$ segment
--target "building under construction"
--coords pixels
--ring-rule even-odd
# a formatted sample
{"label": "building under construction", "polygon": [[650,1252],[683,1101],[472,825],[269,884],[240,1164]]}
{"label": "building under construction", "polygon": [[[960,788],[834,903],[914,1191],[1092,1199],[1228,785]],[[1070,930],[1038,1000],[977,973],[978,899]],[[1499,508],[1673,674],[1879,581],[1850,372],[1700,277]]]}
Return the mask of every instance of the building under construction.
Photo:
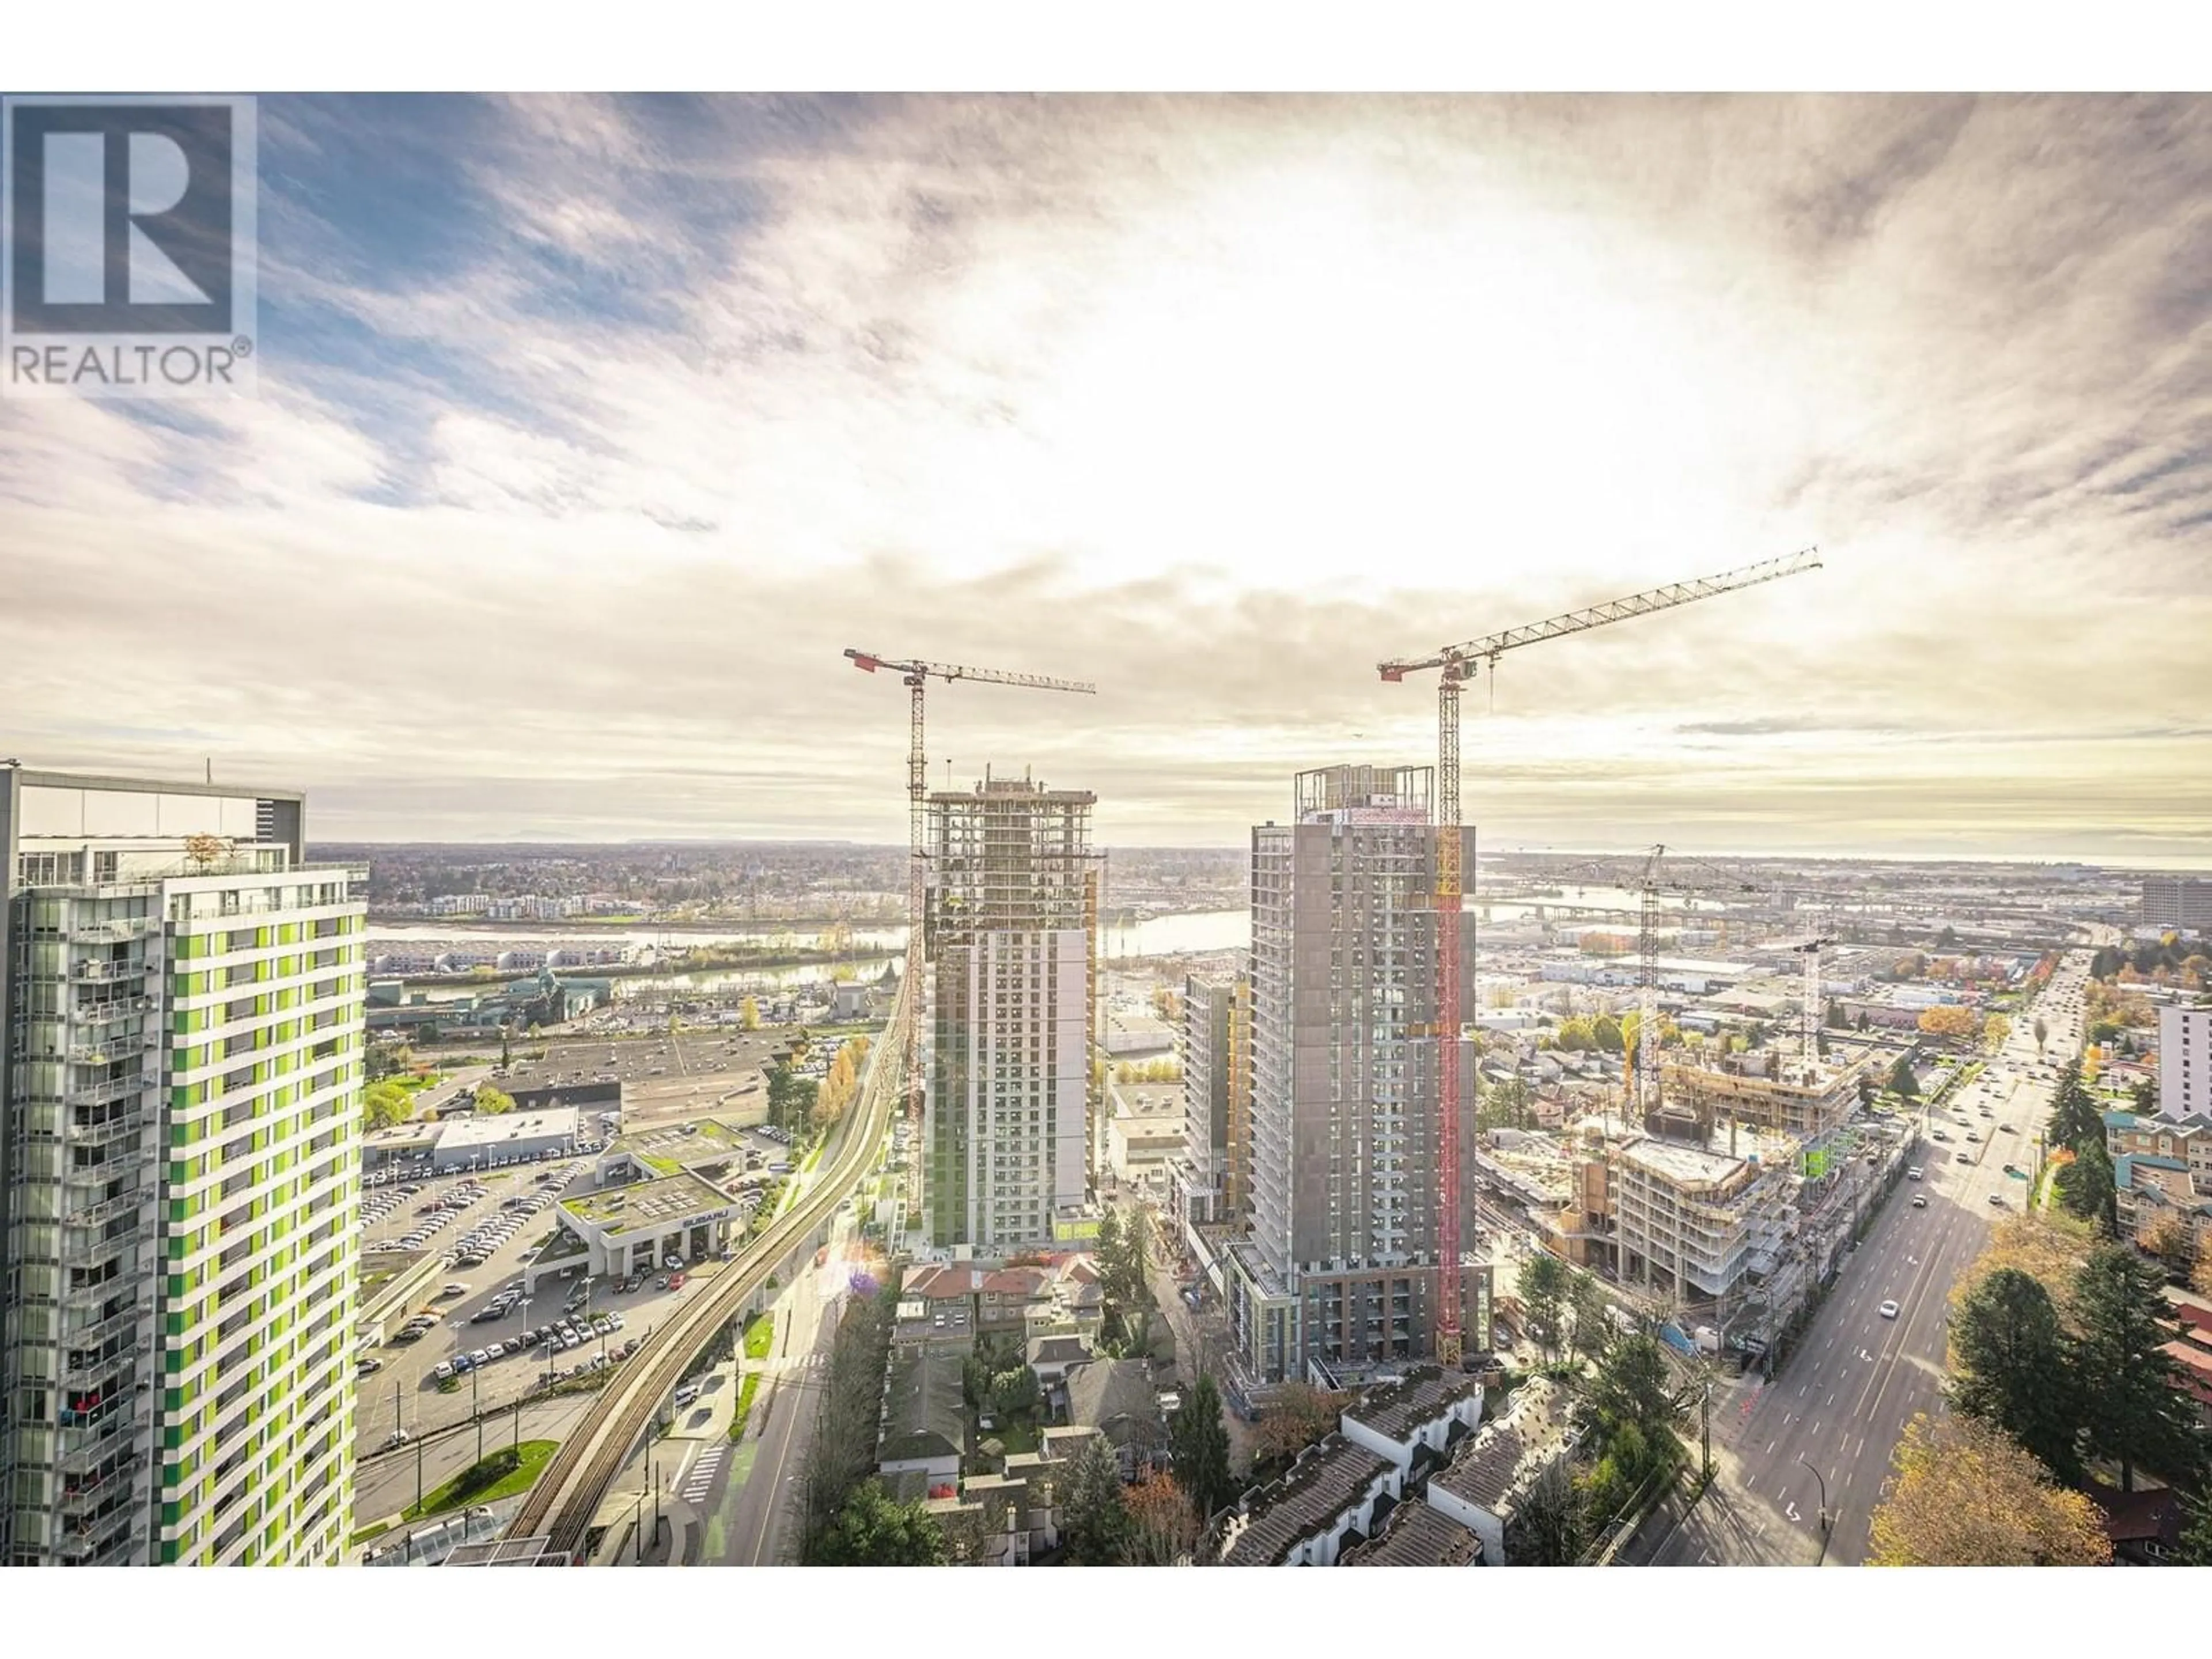
{"label": "building under construction", "polygon": [[971,791],[932,793],[927,819],[925,1077],[923,1200],[932,1244],[963,1255],[995,1255],[1069,1237],[1092,1183],[1091,1117],[1094,1105],[1089,1049],[1097,985],[1097,862],[1090,845],[1091,793],[1049,790],[1032,781],[986,778]]}
{"label": "building under construction", "polygon": [[1251,983],[1248,972],[1188,974],[1182,989],[1177,1049],[1182,1069],[1185,1130],[1183,1158],[1176,1176],[1176,1192],[1183,1215],[1196,1226],[1219,1227],[1240,1225],[1248,1208],[1249,1187]]}
{"label": "building under construction", "polygon": [[1708,1142],[1717,1129],[1737,1124],[1809,1141],[1833,1133],[1859,1109],[1859,1081],[1869,1063],[1863,1058],[1841,1066],[1790,1058],[1770,1049],[1707,1057],[1690,1052],[1664,1057],[1662,1112],[1644,1127],[1656,1133]]}
{"label": "building under construction", "polygon": [[[1295,823],[1255,828],[1252,846],[1250,1206],[1248,1235],[1228,1251],[1230,1310],[1240,1353],[1261,1381],[1314,1376],[1342,1380],[1436,1356],[1439,1323],[1440,1225],[1437,853],[1439,830],[1431,822],[1431,768],[1338,766],[1297,775]],[[1460,1274],[1461,1328],[1488,1330],[1488,1272],[1470,1265]],[[1461,1237],[1472,1235],[1471,1193],[1462,1192]],[[1473,1152],[1471,1119],[1462,1120],[1462,1159]]]}

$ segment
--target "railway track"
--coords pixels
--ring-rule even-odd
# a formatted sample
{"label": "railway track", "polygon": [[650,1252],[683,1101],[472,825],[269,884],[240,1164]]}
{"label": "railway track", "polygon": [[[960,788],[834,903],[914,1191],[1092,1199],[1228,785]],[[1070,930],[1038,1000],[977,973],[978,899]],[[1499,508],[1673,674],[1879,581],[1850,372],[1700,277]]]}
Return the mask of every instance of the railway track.
{"label": "railway track", "polygon": [[650,1337],[601,1392],[595,1405],[564,1442],[507,1530],[510,1538],[547,1536],[550,1552],[574,1556],[607,1492],[647,1431],[659,1407],[723,1325],[738,1316],[775,1267],[832,1215],[873,1160],[904,1093],[894,1082],[903,1021],[913,1017],[908,987],[902,983],[898,1003],[884,1036],[871,1051],[858,1112],[848,1115],[824,1165],[798,1204],[724,1271],[708,1280],[700,1297]]}

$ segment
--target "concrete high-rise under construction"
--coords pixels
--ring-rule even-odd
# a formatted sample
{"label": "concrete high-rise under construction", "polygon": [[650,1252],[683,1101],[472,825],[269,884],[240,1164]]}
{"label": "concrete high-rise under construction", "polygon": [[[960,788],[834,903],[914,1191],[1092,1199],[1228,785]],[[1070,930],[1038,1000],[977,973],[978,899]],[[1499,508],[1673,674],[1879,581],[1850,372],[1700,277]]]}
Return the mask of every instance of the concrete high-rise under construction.
{"label": "concrete high-rise under construction", "polygon": [[7,1378],[0,1432],[0,1541],[9,1565],[337,1564],[351,1526],[364,982],[360,871],[305,864],[302,799],[296,793],[0,769],[0,1222],[9,1288],[0,1352]]}
{"label": "concrete high-rise under construction", "polygon": [[927,802],[927,845],[923,1197],[931,1243],[961,1255],[994,1255],[1070,1237],[1091,1189],[1091,1034],[1095,1010],[1097,867],[1090,843],[1091,793],[1049,790],[1027,779],[987,778],[971,791],[933,793]]}
{"label": "concrete high-rise under construction", "polygon": [[[1257,1381],[1322,1373],[1347,1381],[1376,1369],[1433,1356],[1439,1314],[1439,1094],[1436,869],[1438,829],[1431,822],[1431,768],[1336,766],[1297,775],[1295,821],[1254,829],[1251,854],[1249,1232],[1230,1250],[1230,1302],[1240,1359]],[[1462,1266],[1462,1328],[1487,1334],[1490,1298],[1486,1268]],[[1462,1237],[1474,1237],[1471,1194],[1462,1194]],[[1470,1113],[1460,1128],[1462,1164],[1473,1152]]]}

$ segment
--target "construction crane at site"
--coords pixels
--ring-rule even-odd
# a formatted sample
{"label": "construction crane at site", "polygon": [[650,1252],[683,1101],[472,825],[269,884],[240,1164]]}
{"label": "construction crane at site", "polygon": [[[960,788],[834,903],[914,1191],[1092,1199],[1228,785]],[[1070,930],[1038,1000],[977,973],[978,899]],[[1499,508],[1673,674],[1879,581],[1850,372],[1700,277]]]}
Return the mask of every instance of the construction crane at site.
{"label": "construction crane at site", "polygon": [[1820,568],[1816,548],[1665,586],[1439,649],[1432,654],[1379,664],[1382,678],[1395,683],[1419,670],[1439,669],[1437,821],[1439,826],[1435,896],[1438,933],[1438,1015],[1436,1030],[1441,1046],[1439,1122],[1439,1359],[1455,1366],[1461,1359],[1459,1131],[1463,1109],[1460,1045],[1462,869],[1459,720],[1461,687],[1487,662],[1494,674],[1498,658],[1507,651],[1620,622]]}
{"label": "construction crane at site", "polygon": [[925,691],[927,680],[965,681],[1095,696],[1096,684],[1042,676],[917,659],[904,659],[848,648],[842,653],[858,669],[872,673],[882,668],[900,675],[909,690],[909,750],[908,769],[910,856],[908,889],[909,933],[905,967],[909,1000],[903,1051],[911,1115],[920,1117],[923,1089],[918,1054],[919,996],[923,982],[919,975],[923,966],[926,788]]}

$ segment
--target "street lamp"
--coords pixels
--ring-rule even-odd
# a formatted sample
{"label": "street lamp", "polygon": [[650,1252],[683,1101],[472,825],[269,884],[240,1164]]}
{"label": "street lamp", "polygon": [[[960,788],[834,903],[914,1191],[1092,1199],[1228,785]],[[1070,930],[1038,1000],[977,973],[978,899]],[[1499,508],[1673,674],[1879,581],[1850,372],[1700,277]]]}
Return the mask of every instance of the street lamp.
{"label": "street lamp", "polygon": [[1798,1460],[1802,1467],[1814,1474],[1819,1486],[1820,1507],[1819,1515],[1820,1553],[1815,1563],[1816,1566],[1824,1564],[1831,1527],[1831,1520],[1826,1496],[1825,1480],[1820,1472],[1802,1456]]}

